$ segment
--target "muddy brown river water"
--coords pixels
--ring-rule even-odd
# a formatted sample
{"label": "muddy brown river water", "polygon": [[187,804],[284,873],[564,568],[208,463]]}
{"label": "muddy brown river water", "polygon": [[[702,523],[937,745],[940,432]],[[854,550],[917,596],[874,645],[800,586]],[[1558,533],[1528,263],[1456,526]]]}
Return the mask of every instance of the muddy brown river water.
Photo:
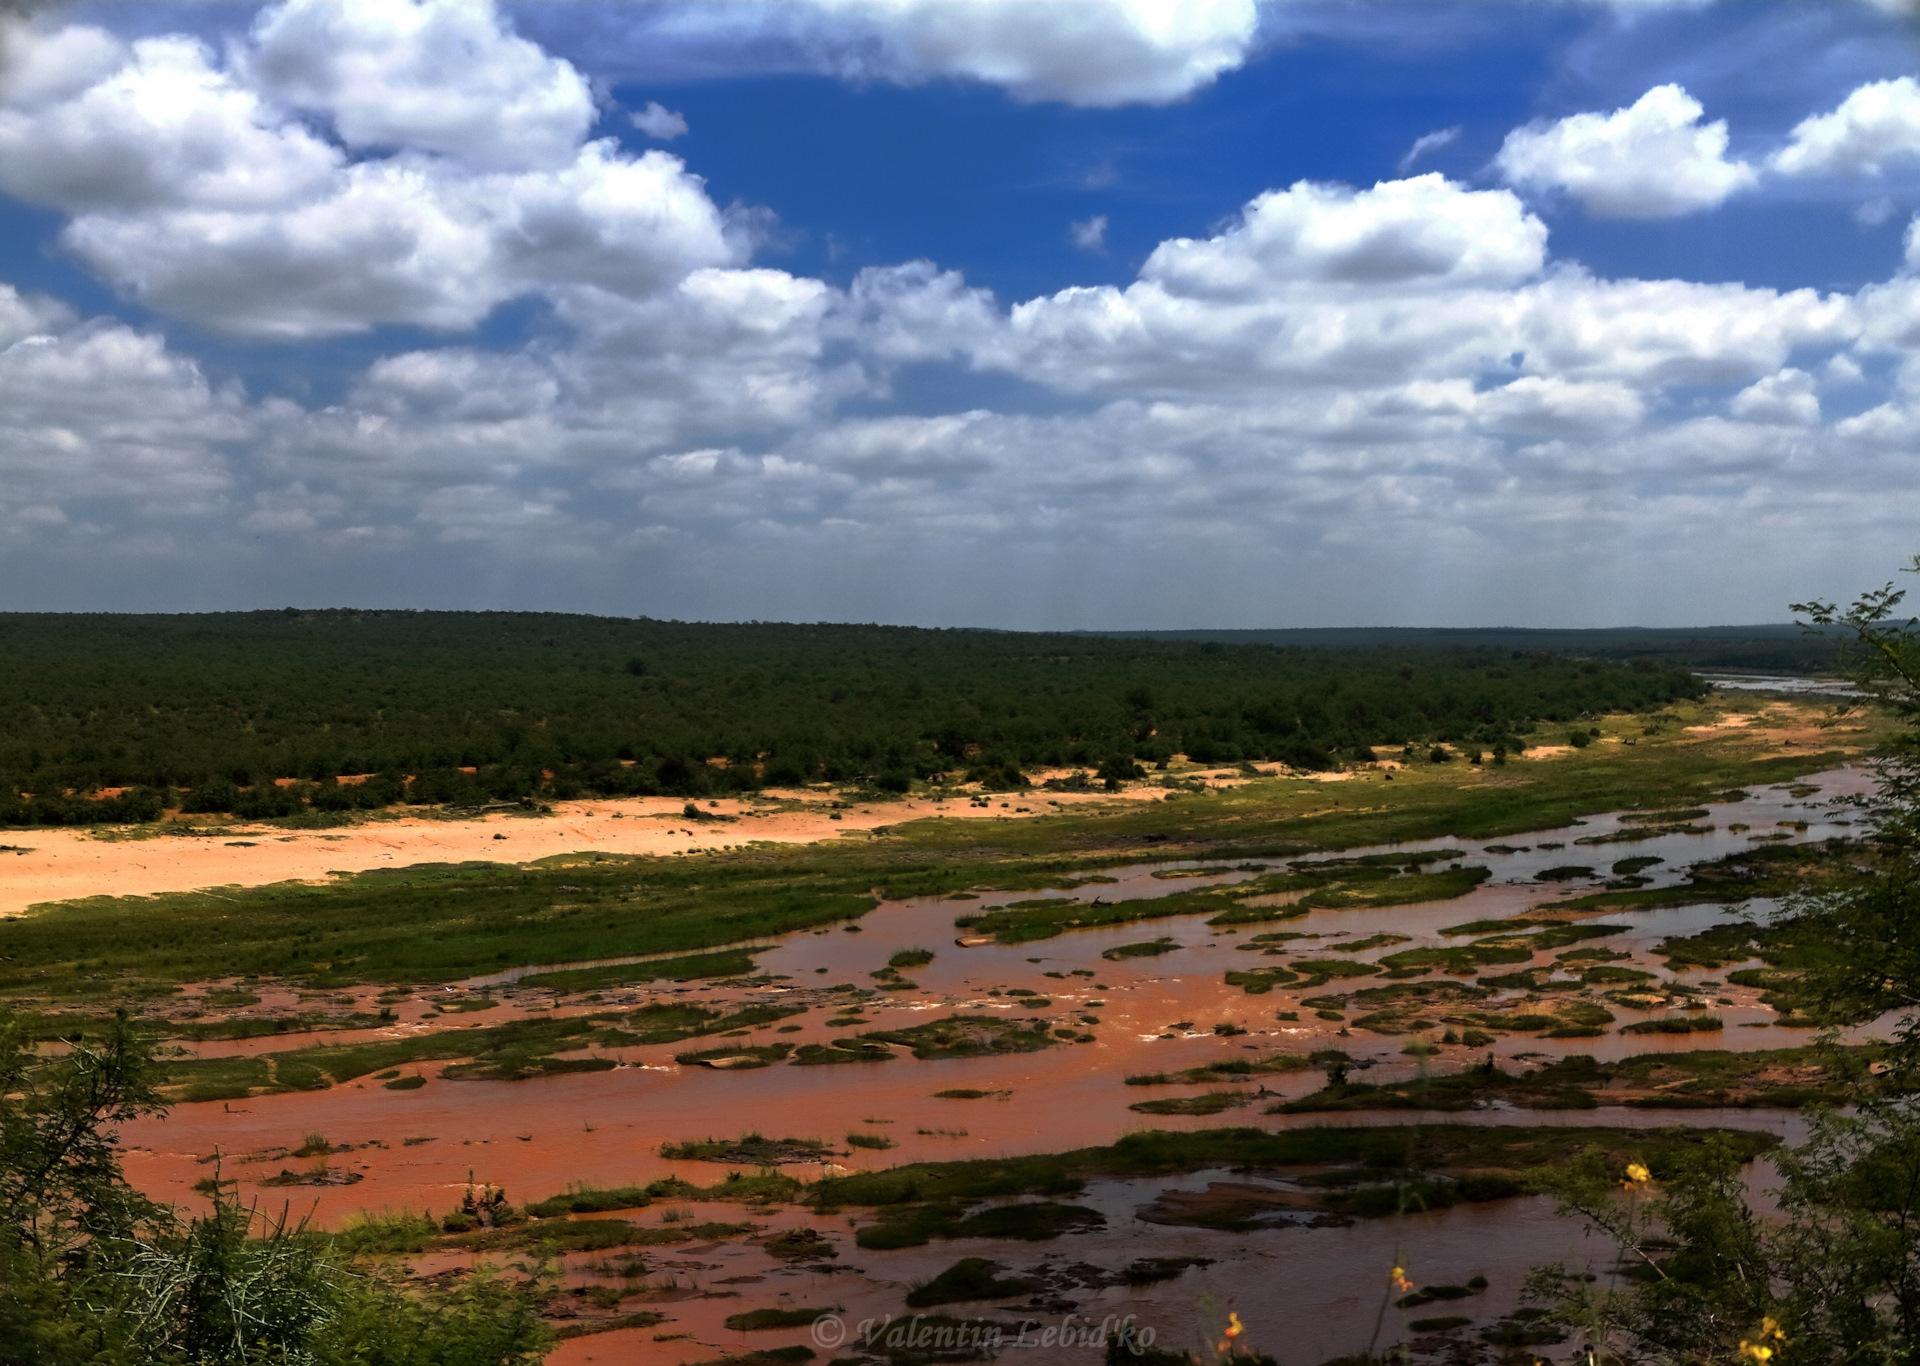
{"label": "muddy brown river water", "polygon": [[[452,1209],[470,1178],[505,1187],[514,1201],[542,1199],[576,1183],[619,1187],[675,1174],[708,1185],[726,1168],[661,1158],[662,1143],[747,1132],[826,1139],[840,1168],[1051,1152],[1109,1143],[1129,1130],[1418,1122],[1417,1113],[1267,1116],[1265,1106],[1319,1089],[1319,1070],[1259,1077],[1260,1103],[1212,1116],[1141,1116],[1129,1104],[1203,1088],[1125,1086],[1124,1077],[1273,1052],[1339,1047],[1368,1068],[1370,1082],[1458,1069],[1489,1051],[1513,1069],[1576,1052],[1607,1060],[1664,1050],[1780,1048],[1806,1041],[1745,989],[1710,987],[1726,1029],[1714,1035],[1501,1036],[1489,1049],[1450,1048],[1425,1063],[1402,1052],[1404,1042],[1317,1018],[1284,989],[1256,996],[1224,984],[1223,972],[1262,961],[1235,946],[1267,925],[1223,933],[1191,915],[1079,931],[1031,944],[958,947],[955,918],[1010,899],[1052,894],[1087,902],[1150,897],[1257,875],[1222,865],[1167,863],[1110,869],[1112,880],[1071,891],[887,902],[848,928],[793,933],[756,956],[766,986],[682,984],[607,991],[593,1001],[515,985],[511,973],[462,985],[499,1001],[489,1010],[427,1018],[439,989],[400,1004],[393,1026],[201,1043],[201,1056],[255,1053],[659,1001],[808,1003],[796,1033],[764,1027],[740,1042],[824,1043],[851,1031],[824,1027],[833,1009],[901,949],[929,948],[934,960],[907,973],[915,987],[861,998],[862,1028],[894,1029],[961,1011],[1033,1015],[1032,998],[1008,991],[1044,992],[1056,1024],[1094,1016],[1094,1040],[1020,1054],[726,1072],[674,1063],[674,1054],[722,1040],[603,1050],[614,1069],[513,1082],[442,1079],[433,1063],[420,1090],[390,1092],[371,1079],[320,1091],[187,1105],[124,1130],[128,1174],[147,1192],[191,1206],[212,1157],[271,1209],[283,1199],[330,1225],[362,1209]],[[571,1339],[550,1358],[556,1364],[693,1362],[751,1349],[809,1342],[836,1356],[806,1329],[743,1333],[723,1328],[724,1316],[762,1305],[836,1307],[847,1324],[901,1314],[904,1290],[966,1256],[988,1257],[1049,1287],[1027,1298],[958,1305],[944,1312],[1055,1325],[1054,1340],[1007,1347],[1002,1361],[1094,1363],[1101,1353],[1073,1336],[1108,1315],[1135,1315],[1167,1344],[1193,1345],[1233,1308],[1254,1345],[1288,1362],[1312,1363],[1367,1347],[1395,1264],[1418,1283],[1490,1282],[1471,1299],[1385,1315],[1379,1344],[1396,1341],[1421,1314],[1462,1314],[1484,1322],[1512,1309],[1526,1267],[1562,1258],[1603,1271],[1599,1247],[1533,1197],[1337,1227],[1282,1226],[1235,1234],[1146,1222],[1138,1212],[1164,1192],[1266,1180],[1220,1171],[1092,1185],[1074,1201],[1104,1213],[1106,1228],[1039,1243],[960,1239],[886,1253],[855,1248],[849,1219],[790,1208],[742,1216],[734,1206],[688,1206],[686,1221],[747,1218],[764,1226],[814,1225],[841,1249],[832,1275],[783,1264],[741,1239],[648,1250],[649,1307],[670,1315],[665,1324]],[[1278,923],[1330,955],[1369,961],[1404,948],[1450,944],[1443,927],[1511,916],[1599,883],[1536,880],[1548,868],[1654,855],[1653,886],[1678,881],[1690,864],[1746,849],[1761,835],[1811,841],[1850,832],[1852,813],[1829,799],[1870,790],[1867,771],[1845,767],[1808,778],[1818,795],[1795,797],[1787,784],[1711,808],[1711,832],[1587,846],[1574,843],[1622,828],[1613,814],[1494,842],[1439,840],[1341,855],[1452,847],[1493,871],[1489,881],[1456,900],[1377,909],[1319,910]],[[1494,1109],[1426,1118],[1432,1122],[1650,1126],[1677,1121],[1799,1133],[1794,1113],[1762,1110],[1650,1112],[1609,1106],[1567,1113]],[[1658,941],[1735,918],[1734,907],[1702,905],[1606,915],[1627,930],[1601,942],[1629,966],[1673,976],[1647,954]],[[324,1133],[353,1184],[277,1191],[257,1185],[286,1165],[284,1150]],[[1164,1255],[1210,1259],[1170,1282],[1134,1287],[1106,1283],[1128,1261]],[[1179,947],[1159,956],[1106,961],[1104,950],[1166,937]],[[1340,944],[1385,932],[1407,941],[1351,952]],[[850,1132],[892,1139],[884,1152],[846,1146]],[[646,1226],[683,1212],[659,1203],[632,1216]],[[962,1088],[998,1093],[983,1099],[939,1099],[934,1092]],[[1759,900],[1744,911],[1763,920],[1778,908]],[[1677,976],[1723,982],[1722,970]]]}

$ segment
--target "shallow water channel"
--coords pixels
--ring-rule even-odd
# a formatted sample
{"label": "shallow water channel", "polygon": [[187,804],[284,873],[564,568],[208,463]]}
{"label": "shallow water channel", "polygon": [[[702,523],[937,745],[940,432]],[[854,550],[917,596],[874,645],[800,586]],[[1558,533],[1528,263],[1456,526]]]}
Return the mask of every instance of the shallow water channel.
{"label": "shallow water channel", "polygon": [[[1851,832],[1852,812],[1828,800],[1871,790],[1867,771],[1847,767],[1807,778],[1819,793],[1797,798],[1786,783],[1710,809],[1711,832],[1581,846],[1627,825],[1615,814],[1495,841],[1432,840],[1338,856],[1452,848],[1493,875],[1466,897],[1378,909],[1325,910],[1223,933],[1195,914],[1066,933],[1034,944],[958,947],[955,919],[1007,901],[1047,895],[1110,903],[1258,876],[1223,864],[1130,864],[1073,891],[997,893],[885,903],[851,926],[790,934],[756,956],[768,986],[681,984],[608,991],[589,1001],[490,979],[467,984],[500,1004],[471,1014],[431,1015],[439,989],[404,1003],[393,1026],[203,1043],[201,1056],[253,1053],[674,999],[713,1005],[792,1001],[812,1008],[739,1042],[822,1043],[864,1029],[899,1028],[962,1011],[1034,1015],[1039,991],[1055,1024],[1097,1019],[1092,1041],[998,1056],[731,1071],[676,1064],[673,1055],[723,1040],[601,1050],[614,1069],[512,1082],[441,1079],[431,1063],[418,1090],[390,1091],[371,1079],[326,1090],[184,1106],[125,1131],[130,1175],[152,1193],[187,1203],[212,1154],[269,1208],[285,1196],[329,1223],[362,1208],[451,1209],[471,1175],[531,1201],[578,1183],[615,1187],[673,1174],[707,1185],[726,1168],[660,1158],[662,1143],[745,1132],[826,1139],[840,1168],[1050,1152],[1108,1143],[1129,1130],[1416,1123],[1417,1112],[1282,1116],[1262,1112],[1325,1084],[1320,1070],[1259,1076],[1260,1102],[1212,1116],[1140,1115],[1130,1104],[1206,1088],[1126,1086],[1128,1074],[1169,1072],[1230,1058],[1340,1047],[1375,1081],[1458,1070],[1490,1051],[1509,1069],[1577,1052],[1610,1059],[1665,1050],[1783,1048],[1806,1042],[1749,992],[1719,986],[1725,972],[1696,972],[1726,1027],[1713,1035],[1621,1035],[1559,1040],[1518,1033],[1423,1061],[1403,1053],[1404,1042],[1317,1018],[1283,990],[1255,996],[1224,984],[1223,972],[1276,961],[1235,947],[1271,927],[1320,938],[1293,941],[1330,956],[1368,961],[1401,949],[1458,944],[1443,928],[1508,916],[1597,887],[1617,859],[1655,855],[1651,886],[1680,882],[1689,865],[1749,848],[1761,836],[1812,841]],[[1406,1265],[1415,1284],[1489,1279],[1484,1294],[1384,1318],[1382,1346],[1423,1315],[1463,1315],[1483,1324],[1512,1309],[1524,1269],[1543,1260],[1595,1260],[1601,1249],[1532,1197],[1336,1227],[1275,1226],[1236,1234],[1143,1221],[1138,1214],[1165,1191],[1273,1180],[1218,1171],[1093,1185],[1073,1201],[1105,1214],[1106,1228],[1035,1244],[962,1238],[889,1253],[855,1249],[847,1225],[868,1213],[750,1215],[760,1225],[814,1224],[843,1249],[832,1275],[781,1264],[739,1239],[655,1249],[647,1257],[668,1325],[581,1337],[562,1345],[554,1362],[681,1362],[810,1340],[805,1329],[744,1334],[721,1327],[724,1316],[762,1305],[844,1306],[848,1319],[903,1313],[902,1291],[965,1256],[988,1257],[1048,1287],[1012,1301],[1037,1322],[1131,1314],[1184,1346],[1232,1307],[1248,1322],[1252,1343],[1288,1362],[1313,1362],[1368,1346],[1391,1265]],[[1607,1106],[1565,1113],[1494,1109],[1426,1118],[1429,1122],[1648,1127],[1687,1122],[1796,1133],[1798,1117],[1783,1110],[1654,1112]],[[1710,904],[1606,915],[1626,930],[1600,942],[1628,966],[1672,977],[1647,951],[1661,940],[1736,918],[1736,908]],[[255,1191],[260,1179],[301,1164],[286,1153],[313,1132],[328,1136],[338,1185]],[[929,948],[934,960],[908,972],[914,989],[857,997],[862,1024],[825,1026],[898,950]],[[1152,1286],[1102,1284],[1131,1260],[1163,1256],[1205,1257],[1212,1263]],[[1010,1349],[1003,1361],[1097,1362],[1098,1350],[1053,1344]],[[1167,937],[1179,946],[1159,956],[1105,960],[1105,950]],[[1020,1316],[991,1301],[942,1310],[1012,1322]],[[689,1205],[687,1221],[742,1219],[736,1206]],[[1541,871],[1584,863],[1596,878],[1540,882]],[[1356,952],[1340,944],[1383,933],[1407,940]],[[851,1132],[892,1141],[884,1151],[846,1145]],[[633,1217],[648,1225],[675,1214],[657,1205]],[[991,1093],[975,1100],[936,1097],[953,1088]],[[1741,911],[1763,919],[1777,908],[1757,901]]]}

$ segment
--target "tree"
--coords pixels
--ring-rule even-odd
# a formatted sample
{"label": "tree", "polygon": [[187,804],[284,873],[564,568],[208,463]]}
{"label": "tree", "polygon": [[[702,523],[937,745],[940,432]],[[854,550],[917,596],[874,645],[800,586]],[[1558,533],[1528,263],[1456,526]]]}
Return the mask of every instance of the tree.
{"label": "tree", "polygon": [[64,1057],[41,1060],[15,1017],[0,1011],[0,1366],[453,1366],[535,1366],[550,1340],[537,1315],[538,1276],[522,1284],[483,1269],[452,1290],[411,1287],[391,1272],[364,1273],[348,1265],[324,1236],[240,1205],[215,1176],[212,1213],[188,1220],[144,1197],[127,1184],[118,1159],[117,1125],[164,1108],[151,1086],[148,1049],[122,1014],[99,1043],[77,1042]]}
{"label": "tree", "polygon": [[[1875,763],[1876,791],[1856,801],[1868,818],[1863,850],[1869,856],[1855,876],[1818,898],[1804,899],[1797,908],[1809,930],[1829,947],[1828,962],[1810,976],[1810,985],[1829,1019],[1871,1018],[1889,1010],[1903,1010],[1894,1065],[1911,1074],[1920,1060],[1920,940],[1920,619],[1898,617],[1906,592],[1889,583],[1860,597],[1846,610],[1818,600],[1794,605],[1793,610],[1807,618],[1808,628],[1835,637],[1840,668],[1864,698],[1889,709],[1902,725]],[[1920,555],[1903,572],[1920,572]]]}
{"label": "tree", "polygon": [[[1563,1266],[1539,1267],[1528,1282],[1528,1294],[1596,1360],[1772,1364],[1909,1362],[1920,1358],[1920,984],[1920,619],[1898,615],[1905,593],[1890,582],[1843,609],[1821,600],[1793,605],[1809,629],[1835,639],[1840,665],[1863,698],[1888,708],[1902,725],[1877,762],[1875,792],[1857,801],[1867,818],[1846,873],[1788,900],[1795,944],[1815,950],[1801,984],[1811,1012],[1837,1024],[1897,1014],[1885,1085],[1849,1115],[1814,1110],[1807,1142],[1777,1150],[1772,1159],[1781,1179],[1777,1217],[1761,1217],[1730,1154],[1711,1145],[1660,1172],[1595,1151],[1543,1177],[1538,1185],[1610,1242],[1616,1262],[1602,1280]],[[1835,1052],[1829,1066],[1846,1067],[1845,1055]]]}

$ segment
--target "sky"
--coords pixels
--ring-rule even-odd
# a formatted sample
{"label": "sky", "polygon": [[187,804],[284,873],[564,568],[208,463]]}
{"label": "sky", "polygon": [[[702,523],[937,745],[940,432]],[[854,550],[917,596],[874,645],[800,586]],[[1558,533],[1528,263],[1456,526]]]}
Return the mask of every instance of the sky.
{"label": "sky", "polygon": [[1882,584],[1920,548],[1920,21],[1894,0],[1395,0],[304,0],[80,3],[0,7],[0,610],[192,611],[299,606],[538,609],[712,620],[838,620],[1019,629],[1684,625],[1788,620],[1788,603]]}

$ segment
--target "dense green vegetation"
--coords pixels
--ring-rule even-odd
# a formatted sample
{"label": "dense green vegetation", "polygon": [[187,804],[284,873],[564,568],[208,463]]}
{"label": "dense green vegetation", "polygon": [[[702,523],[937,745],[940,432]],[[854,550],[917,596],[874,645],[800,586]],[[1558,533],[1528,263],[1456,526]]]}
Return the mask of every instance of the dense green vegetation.
{"label": "dense green vegetation", "polygon": [[[1181,751],[1205,763],[1261,759],[1319,768],[1373,746],[1436,742],[1512,750],[1538,725],[1608,712],[1653,710],[1704,691],[1682,667],[1574,659],[1495,648],[1342,650],[847,625],[711,625],[544,614],[341,611],[186,616],[0,615],[0,824],[151,819],[164,804],[266,817],[407,802],[470,804],[570,795],[737,790],[818,780],[866,781],[903,791],[911,780],[947,772],[1017,786],[1022,766],[1079,766],[1113,777]],[[126,787],[110,808],[72,799]],[[373,775],[345,786],[338,775]]]}
{"label": "dense green vegetation", "polygon": [[1809,631],[1797,622],[1746,626],[1659,628],[1309,628],[1143,631],[1102,633],[1124,638],[1233,644],[1262,644],[1284,648],[1385,649],[1484,648],[1608,659],[1650,659],[1687,668],[1799,674],[1829,672],[1836,666],[1836,632]]}
{"label": "dense green vegetation", "polygon": [[117,1027],[98,1048],[80,1047],[61,1059],[38,1060],[8,1021],[0,1018],[0,1360],[21,1366],[253,1366],[268,1362],[324,1366],[534,1366],[552,1340],[537,1316],[544,1290],[538,1278],[503,1277],[485,1269],[451,1286],[409,1286],[386,1267],[353,1263],[349,1243],[334,1244],[303,1227],[258,1218],[214,1185],[215,1207],[207,1217],[185,1218],[148,1200],[124,1181],[114,1136],[119,1124],[163,1109],[151,1086],[146,1050],[126,1027]]}

